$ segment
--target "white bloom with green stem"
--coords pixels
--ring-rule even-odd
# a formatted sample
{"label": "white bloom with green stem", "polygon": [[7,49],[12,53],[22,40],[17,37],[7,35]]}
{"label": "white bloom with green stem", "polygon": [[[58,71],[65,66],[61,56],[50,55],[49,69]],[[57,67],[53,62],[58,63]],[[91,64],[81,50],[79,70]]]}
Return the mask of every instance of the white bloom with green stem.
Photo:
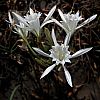
{"label": "white bloom with green stem", "polygon": [[21,35],[21,37],[24,41],[30,50],[35,56],[36,54],[31,47],[27,39],[28,35],[28,31],[25,25],[26,24],[24,24],[20,22],[18,26],[17,24],[14,28],[14,31],[13,32],[19,35],[20,37]]}
{"label": "white bloom with green stem", "polygon": [[58,25],[65,30],[66,34],[70,36],[70,38],[75,31],[76,30],[87,24],[96,18],[97,14],[94,15],[89,18],[80,24],[78,26],[79,21],[83,20],[85,18],[81,18],[83,17],[79,15],[79,11],[76,12],[76,14],[72,14],[71,10],[70,12],[66,14],[62,14],[64,13],[59,9],[58,10],[59,14],[62,20],[61,22],[60,20],[60,22],[55,19],[52,19],[52,21],[53,21]]}
{"label": "white bloom with green stem", "polygon": [[29,14],[26,14],[26,16],[22,17],[16,13],[14,12],[11,13],[22,23],[26,25],[24,26],[26,26],[28,31],[30,31],[36,35],[38,37],[40,33],[40,29],[45,25],[49,23],[54,22],[49,18],[51,18],[56,8],[56,4],[50,11],[46,17],[41,25],[40,24],[40,19],[41,13],[39,12],[34,12],[30,7]]}
{"label": "white bloom with green stem", "polygon": [[24,26],[26,25],[21,22],[18,23],[20,24],[15,24],[15,21],[11,16],[10,12],[8,12],[9,21],[6,22],[9,22],[13,27],[14,25],[13,29],[14,28],[13,32],[20,35],[22,38],[25,37],[29,36],[28,35],[28,31],[26,26]]}
{"label": "white bloom with green stem", "polygon": [[34,12],[30,7],[30,14],[26,14],[28,15],[24,16],[27,23],[28,23],[28,27],[27,25],[29,31],[30,31],[36,35],[37,37],[39,35],[40,27],[40,19],[41,13],[39,11],[38,13]]}
{"label": "white bloom with green stem", "polygon": [[67,35],[64,42],[64,44],[59,45],[57,42],[56,37],[54,31],[54,29],[52,29],[52,37],[54,44],[55,45],[51,47],[53,48],[49,50],[50,52],[50,54],[48,54],[42,51],[41,49],[34,47],[33,48],[36,52],[44,56],[52,58],[52,61],[55,62],[55,63],[47,68],[43,73],[40,79],[47,75],[52,69],[53,71],[53,69],[56,65],[61,64],[63,69],[64,69],[65,76],[68,83],[72,88],[72,85],[73,87],[72,82],[71,76],[68,70],[66,69],[65,65],[66,61],[67,63],[71,63],[70,59],[73,58],[75,58],[79,56],[84,54],[85,53],[86,53],[92,49],[92,48],[93,47],[89,48],[82,49],[71,55],[69,49],[68,51],[69,47],[67,43],[69,43],[66,41],[69,41]]}

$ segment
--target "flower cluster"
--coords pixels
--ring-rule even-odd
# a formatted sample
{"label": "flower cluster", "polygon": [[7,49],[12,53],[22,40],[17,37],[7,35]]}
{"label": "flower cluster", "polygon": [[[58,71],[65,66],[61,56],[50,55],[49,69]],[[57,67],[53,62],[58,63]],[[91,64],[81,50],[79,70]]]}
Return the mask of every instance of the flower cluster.
{"label": "flower cluster", "polygon": [[52,29],[52,37],[54,44],[55,45],[51,47],[53,48],[49,50],[50,52],[50,54],[48,54],[42,51],[41,49],[34,47],[33,48],[35,51],[44,56],[52,58],[52,61],[55,62],[56,62],[56,63],[48,67],[44,72],[41,77],[42,78],[48,74],[56,65],[61,64],[64,70],[65,76],[68,83],[72,88],[72,82],[70,73],[68,71],[65,66],[64,66],[66,62],[71,63],[70,59],[73,58],[75,58],[91,50],[92,48],[93,47],[90,48],[82,49],[71,55],[69,49],[68,51],[69,47],[69,46],[66,41],[67,41],[68,37],[66,37],[64,44],[59,45],[57,42],[54,31],[54,29]]}
{"label": "flower cluster", "polygon": [[[9,19],[9,23],[11,23],[11,25],[15,25],[14,28],[17,32],[19,35],[27,33],[27,31],[29,31],[33,33],[34,35],[38,37],[40,33],[40,29],[45,25],[54,21],[51,20],[52,15],[54,12],[56,8],[56,6],[54,6],[50,11],[46,17],[41,25],[40,26],[40,21],[41,13],[39,12],[34,12],[30,7],[29,11],[26,15],[26,16],[21,17],[21,16],[14,12],[12,12],[12,14],[14,18],[12,18],[10,12],[8,13]],[[25,32],[21,32],[17,30],[22,30],[20,29],[25,30],[23,31]],[[26,33],[25,31],[26,30]]]}
{"label": "flower cluster", "polygon": [[41,28],[45,25],[49,23],[53,22],[60,26],[66,32],[66,36],[63,44],[58,44],[54,30],[55,29],[52,29],[51,36],[54,44],[50,50],[49,49],[49,53],[50,54],[46,53],[39,48],[35,47],[32,47],[32,49],[41,55],[46,57],[50,57],[52,60],[52,62],[55,62],[44,71],[40,79],[47,75],[54,67],[60,64],[61,64],[65,74],[66,79],[68,83],[71,87],[73,86],[71,76],[68,70],[66,69],[65,64],[66,63],[71,63],[71,59],[74,58],[75,58],[86,53],[92,49],[92,47],[88,48],[82,49],[73,54],[69,53],[71,52],[69,49],[69,42],[71,37],[75,31],[76,30],[87,24],[91,21],[95,19],[97,15],[94,15],[86,20],[80,24],[79,23],[78,25],[79,21],[83,20],[82,16],[79,15],[79,11],[77,11],[74,15],[71,11],[66,14],[62,14],[64,13],[59,9],[58,8],[58,12],[62,20],[63,21],[59,21],[52,17],[53,14],[56,9],[56,6],[54,6],[50,11],[42,23],[43,24],[40,24],[40,20],[41,14],[40,12],[35,12],[30,8],[29,12],[26,15],[26,16],[21,17],[21,16],[14,12],[12,12],[13,18],[11,16],[9,12],[9,24],[10,22],[12,26],[13,25],[16,32],[17,33],[23,38],[27,37],[28,36],[28,32],[32,32],[37,38],[39,36]]}

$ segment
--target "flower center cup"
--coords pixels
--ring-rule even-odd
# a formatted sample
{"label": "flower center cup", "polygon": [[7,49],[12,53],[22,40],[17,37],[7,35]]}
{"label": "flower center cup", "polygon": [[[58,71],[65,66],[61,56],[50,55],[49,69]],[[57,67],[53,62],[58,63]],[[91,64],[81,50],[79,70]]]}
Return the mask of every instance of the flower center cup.
{"label": "flower center cup", "polygon": [[57,61],[57,60],[61,62],[66,60],[66,58],[67,60],[70,55],[70,51],[69,53],[68,48],[70,46],[64,46],[64,44],[60,44],[62,45],[52,46],[52,49],[50,50],[51,54],[51,56],[53,59],[53,61]]}

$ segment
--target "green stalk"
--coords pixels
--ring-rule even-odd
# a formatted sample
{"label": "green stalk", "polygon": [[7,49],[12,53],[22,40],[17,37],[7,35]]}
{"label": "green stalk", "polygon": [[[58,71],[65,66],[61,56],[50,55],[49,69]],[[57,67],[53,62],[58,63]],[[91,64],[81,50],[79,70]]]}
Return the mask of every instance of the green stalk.
{"label": "green stalk", "polygon": [[10,96],[9,100],[13,100],[14,95],[17,90],[20,86],[21,85],[17,85],[13,90]]}
{"label": "green stalk", "polygon": [[29,43],[25,37],[23,37],[23,39],[26,43],[28,47],[32,53],[33,55],[37,55],[36,54],[31,47]]}

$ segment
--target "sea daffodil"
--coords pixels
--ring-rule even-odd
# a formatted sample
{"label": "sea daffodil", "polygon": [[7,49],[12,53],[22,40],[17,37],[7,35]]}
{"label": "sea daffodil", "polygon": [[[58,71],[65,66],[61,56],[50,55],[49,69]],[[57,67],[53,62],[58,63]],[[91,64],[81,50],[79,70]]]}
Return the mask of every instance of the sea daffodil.
{"label": "sea daffodil", "polygon": [[65,30],[66,34],[70,36],[71,38],[71,36],[75,31],[76,30],[87,24],[96,18],[97,14],[94,15],[89,18],[80,24],[78,26],[79,21],[80,21],[85,18],[81,18],[83,17],[79,15],[79,11],[76,12],[76,14],[72,14],[71,10],[69,13],[65,14],[63,14],[63,13],[59,8],[58,10],[59,14],[62,20],[61,22],[60,20],[60,22],[55,19],[52,19],[55,23]]}
{"label": "sea daffodil", "polygon": [[71,63],[70,59],[73,58],[75,58],[79,56],[84,54],[85,53],[86,53],[92,49],[92,47],[90,48],[82,49],[71,55],[69,49],[68,51],[69,47],[67,43],[69,42],[67,42],[68,38],[67,35],[64,42],[64,44],[59,45],[57,42],[56,37],[54,31],[54,29],[52,29],[52,37],[54,44],[55,45],[51,47],[53,48],[49,50],[50,52],[50,54],[48,54],[42,51],[41,49],[34,47],[33,48],[36,52],[44,56],[52,58],[52,61],[55,62],[55,63],[47,68],[43,73],[40,79],[47,75],[52,69],[53,71],[53,69],[56,65],[61,64],[64,70],[65,76],[68,83],[71,87],[73,86],[72,83],[71,75],[70,74],[66,68],[65,65],[66,62]]}
{"label": "sea daffodil", "polygon": [[16,13],[14,12],[11,13],[20,21],[18,22],[20,22],[24,24],[26,25],[24,26],[26,26],[28,31],[30,31],[36,35],[37,36],[39,36],[40,30],[43,26],[49,23],[54,22],[50,19],[52,16],[52,15],[54,12],[56,8],[56,4],[50,11],[47,16],[44,20],[42,24],[40,26],[40,19],[41,13],[39,12],[34,12],[30,7],[29,14],[26,14],[26,16],[22,17]]}

